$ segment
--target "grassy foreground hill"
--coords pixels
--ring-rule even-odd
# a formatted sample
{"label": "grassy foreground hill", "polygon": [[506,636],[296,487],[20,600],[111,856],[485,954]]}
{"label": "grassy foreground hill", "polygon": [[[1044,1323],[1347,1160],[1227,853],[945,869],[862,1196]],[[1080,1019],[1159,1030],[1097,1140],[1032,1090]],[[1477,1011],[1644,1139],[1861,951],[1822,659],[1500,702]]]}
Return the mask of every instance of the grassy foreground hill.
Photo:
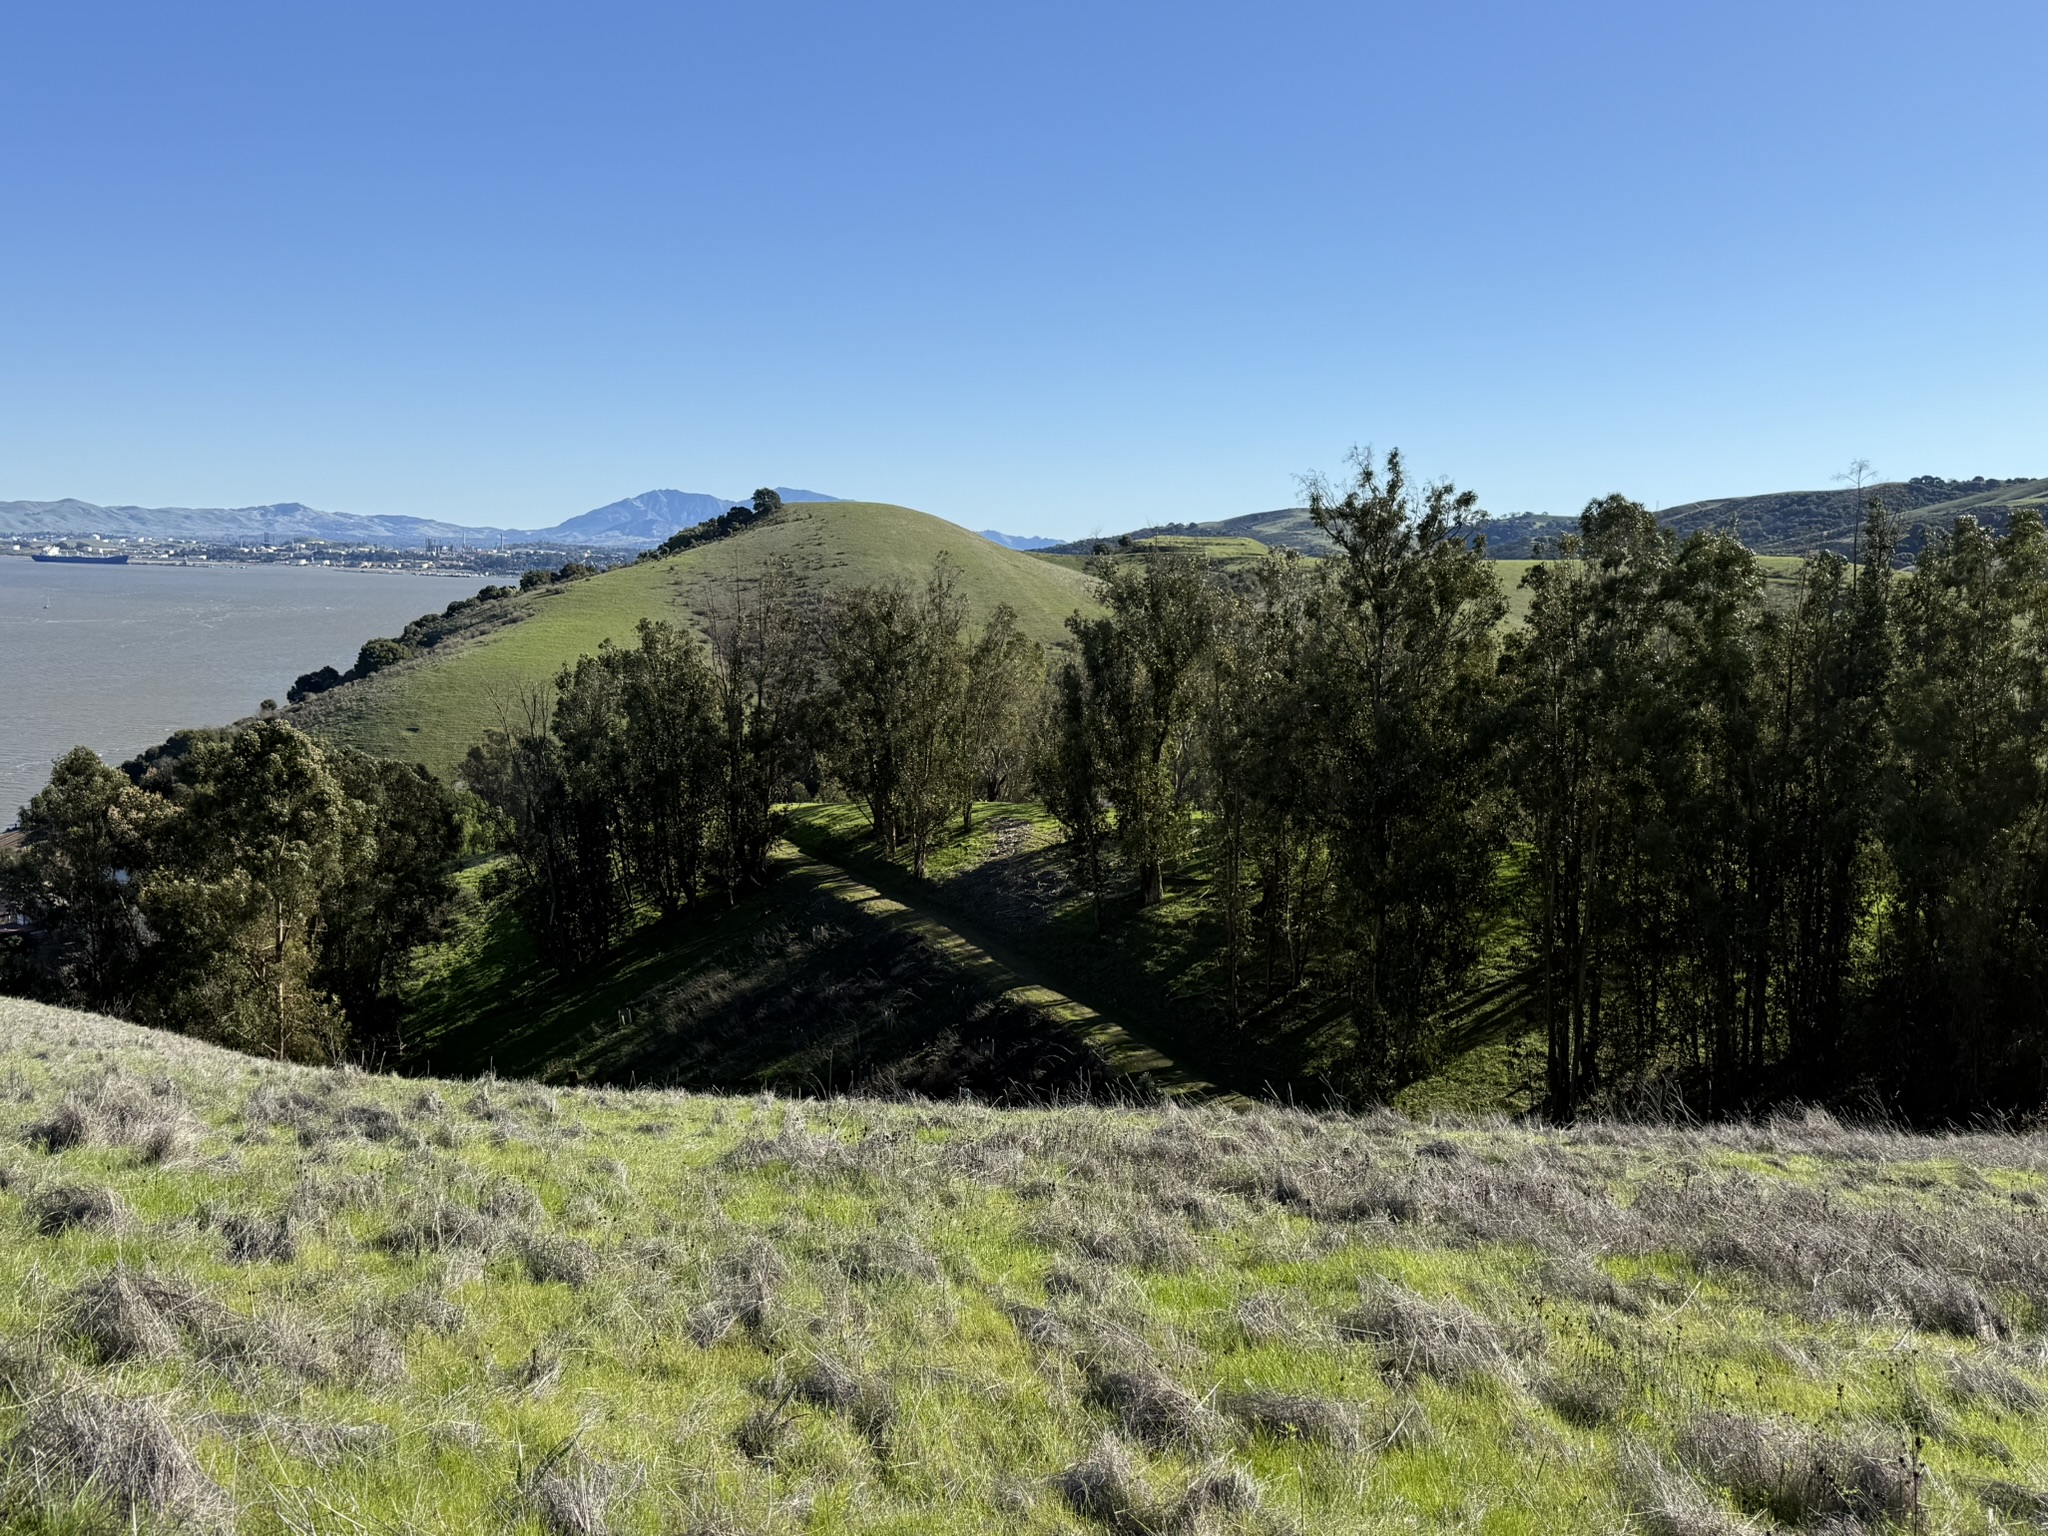
{"label": "grassy foreground hill", "polygon": [[1541,1129],[1255,1109],[988,1109],[958,1104],[772,1100],[381,1077],[274,1065],[90,1016],[0,999],[0,1273],[0,1531],[519,1532],[529,1533],[1030,1532],[1108,1533],[2006,1531],[2048,1520],[2048,1141],[2037,1135],[1918,1137],[1846,1128],[1820,1115],[1758,1127]]}
{"label": "grassy foreground hill", "polygon": [[1045,642],[1059,638],[1069,613],[1094,606],[1094,582],[1083,573],[1038,561],[928,514],[880,503],[790,503],[764,523],[666,559],[646,561],[508,599],[510,620],[308,701],[293,718],[311,733],[389,758],[422,762],[445,776],[524,689],[547,684],[561,666],[595,650],[605,640],[629,644],[641,618],[661,619],[703,629],[716,614],[731,611],[735,583],[749,583],[774,562],[785,561],[801,594],[815,596],[836,588],[889,581],[922,582],[942,551],[959,567],[961,589],[978,619],[1005,601],[1015,609],[1026,632]]}

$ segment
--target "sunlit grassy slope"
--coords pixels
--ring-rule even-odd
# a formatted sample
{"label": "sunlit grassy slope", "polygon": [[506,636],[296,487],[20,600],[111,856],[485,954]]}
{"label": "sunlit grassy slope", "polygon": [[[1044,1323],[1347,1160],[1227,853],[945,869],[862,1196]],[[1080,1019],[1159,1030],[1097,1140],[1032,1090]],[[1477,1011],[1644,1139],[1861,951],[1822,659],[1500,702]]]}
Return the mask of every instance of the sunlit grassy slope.
{"label": "sunlit grassy slope", "polygon": [[1227,1536],[1405,1531],[1482,1533],[2000,1532],[2039,1528],[2047,1503],[2048,1144],[2039,1136],[1916,1137],[1843,1128],[1821,1115],[1754,1128],[1530,1127],[1256,1108],[992,1110],[961,1103],[808,1102],[386,1077],[278,1066],[95,1018],[0,999],[0,1531],[20,1534],[146,1531],[515,1533],[538,1536],[844,1532]]}
{"label": "sunlit grassy slope", "polygon": [[1059,639],[1068,613],[1094,605],[1093,581],[1083,573],[1040,562],[924,513],[880,503],[793,503],[766,524],[665,560],[641,563],[512,600],[520,619],[473,640],[460,641],[310,702],[298,714],[306,730],[383,756],[420,761],[446,774],[523,689],[548,682],[562,665],[597,649],[601,642],[630,643],[637,623],[646,616],[702,627],[716,613],[729,609],[735,577],[743,582],[776,560],[786,560],[801,592],[815,596],[834,588],[893,580],[922,581],[942,551],[958,565],[961,585],[978,620],[1003,601],[1016,609],[1027,632],[1048,643]]}

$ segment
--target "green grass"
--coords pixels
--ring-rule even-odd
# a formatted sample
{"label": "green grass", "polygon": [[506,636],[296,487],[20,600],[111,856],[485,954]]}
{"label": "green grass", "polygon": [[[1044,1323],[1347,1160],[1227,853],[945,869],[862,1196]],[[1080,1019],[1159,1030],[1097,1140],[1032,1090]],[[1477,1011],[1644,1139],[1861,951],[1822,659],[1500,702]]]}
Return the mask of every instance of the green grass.
{"label": "green grass", "polygon": [[1568,1131],[1220,1108],[992,1110],[956,1103],[809,1102],[394,1078],[277,1066],[110,1021],[4,1000],[0,1026],[0,1531],[565,1532],[1485,1532],[1501,1536],[1815,1528],[1984,1533],[2023,1528],[2048,1483],[2046,1148],[2038,1136],[1915,1137],[1809,1120],[1706,1130],[1592,1124]]}
{"label": "green grass", "polygon": [[516,621],[471,640],[457,640],[406,663],[308,701],[293,716],[309,732],[388,758],[423,762],[444,777],[453,773],[470,745],[503,720],[524,689],[548,686],[558,669],[609,641],[628,645],[641,618],[662,619],[700,629],[731,607],[734,579],[749,580],[776,559],[788,561],[803,600],[836,588],[896,580],[921,583],[942,551],[953,559],[976,622],[1007,601],[1029,635],[1056,643],[1071,611],[1094,607],[1093,583],[1086,575],[1037,561],[924,513],[877,503],[791,503],[766,524],[663,560],[640,563],[510,600]]}

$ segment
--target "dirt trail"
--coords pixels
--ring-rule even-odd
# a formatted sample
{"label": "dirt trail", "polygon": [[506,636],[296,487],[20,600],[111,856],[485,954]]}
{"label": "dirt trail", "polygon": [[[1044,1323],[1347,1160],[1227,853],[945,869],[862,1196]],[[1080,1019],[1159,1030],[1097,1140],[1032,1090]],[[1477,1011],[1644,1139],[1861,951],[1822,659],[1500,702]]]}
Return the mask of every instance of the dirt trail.
{"label": "dirt trail", "polygon": [[1026,965],[952,914],[918,901],[909,892],[900,897],[886,895],[841,867],[810,855],[785,841],[776,854],[788,878],[800,879],[861,909],[867,916],[914,932],[965,971],[978,976],[1005,999],[1033,1009],[1087,1043],[1122,1075],[1146,1074],[1168,1097],[1216,1103],[1249,1103],[1241,1095],[1225,1092],[1194,1074],[1121,1024],[1043,981]]}

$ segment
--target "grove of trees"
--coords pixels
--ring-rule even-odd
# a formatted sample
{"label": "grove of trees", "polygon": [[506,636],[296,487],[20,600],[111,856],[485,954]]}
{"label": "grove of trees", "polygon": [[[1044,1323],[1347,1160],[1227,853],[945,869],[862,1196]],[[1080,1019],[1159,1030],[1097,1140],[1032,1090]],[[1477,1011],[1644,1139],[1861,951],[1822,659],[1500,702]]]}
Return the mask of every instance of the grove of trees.
{"label": "grove of trees", "polygon": [[[1345,483],[1311,485],[1311,511],[1336,548],[1322,561],[1282,553],[1239,575],[1138,545],[1098,565],[1103,602],[1048,653],[1006,607],[976,614],[944,557],[924,579],[806,597],[785,571],[740,584],[706,639],[651,620],[507,707],[462,769],[544,956],[567,972],[599,959],[636,925],[734,901],[769,878],[783,803],[840,796],[861,806],[881,847],[923,877],[932,853],[984,803],[1036,798],[1056,823],[1077,917],[1113,949],[1151,912],[1173,914],[1200,988],[1173,1005],[1242,1055],[1311,1028],[1326,1045],[1324,1079],[1354,1099],[1385,1094],[1442,1059],[1449,1023],[1483,978],[1543,1041],[1543,1109],[1556,1118],[1639,1109],[1736,1115],[1795,1098],[1862,1102],[1933,1120],[2041,1107],[2048,1084],[2048,532],[2024,507],[1997,534],[1961,519],[1895,572],[1893,525],[1872,505],[1855,565],[1827,553],[1776,574],[1725,533],[1677,538],[1638,502],[1606,496],[1509,592],[1487,560],[1476,500],[1446,484],[1415,485],[1398,454],[1357,456]],[[419,770],[372,761],[271,722],[178,738],[118,772],[75,751],[28,810],[29,848],[5,872],[11,899],[45,926],[34,980],[51,993],[278,1055],[322,1057],[397,1034],[396,979],[447,900],[457,802]]]}
{"label": "grove of trees", "polygon": [[432,932],[450,897],[448,868],[462,841],[452,797],[425,770],[314,742],[286,722],[268,719],[236,729],[184,732],[117,771],[82,746],[65,755],[22,815],[25,850],[0,866],[0,892],[37,924],[38,940],[10,958],[12,988],[171,1028],[277,1059],[335,1061],[347,1051],[372,1056],[401,1042],[397,988],[405,958]]}

